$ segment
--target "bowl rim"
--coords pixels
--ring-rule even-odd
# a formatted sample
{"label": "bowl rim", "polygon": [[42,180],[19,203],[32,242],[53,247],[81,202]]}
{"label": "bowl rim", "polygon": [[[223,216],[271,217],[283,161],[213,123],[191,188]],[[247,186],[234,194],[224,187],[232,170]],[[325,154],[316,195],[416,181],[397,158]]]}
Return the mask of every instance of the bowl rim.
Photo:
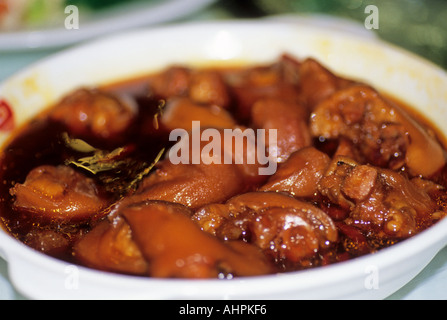
{"label": "bowl rim", "polygon": [[[291,290],[300,282],[302,288],[315,286],[309,281],[317,278],[321,286],[328,283],[352,277],[352,271],[356,269],[358,274],[359,267],[374,264],[386,267],[396,261],[404,260],[418,252],[423,252],[429,248],[433,251],[431,258],[447,244],[447,219],[443,219],[434,225],[410,238],[375,253],[327,266],[298,271],[269,275],[235,278],[231,280],[209,279],[168,279],[146,278],[139,276],[124,275],[101,271],[79,266],[80,273],[89,281],[106,282],[110,280],[118,281],[120,285],[127,283],[134,285],[143,286],[150,284],[163,284],[172,288],[180,285],[188,287],[192,285],[204,288],[210,288],[214,291],[218,288],[240,286],[249,292],[255,292],[257,288],[268,286],[270,290],[282,291],[285,287]],[[128,35],[140,36],[160,32],[174,32],[185,27],[194,30],[194,28],[212,27],[215,31],[221,28],[231,28],[233,31],[240,27],[267,26],[265,27],[291,25],[293,24],[275,21],[227,21],[223,22],[198,22],[167,26],[158,30],[148,29],[125,32],[90,41],[86,43],[52,55],[26,68],[18,74],[43,63],[51,63],[52,59],[59,58],[84,50],[90,50],[96,46],[121,40]],[[0,255],[9,263],[13,264],[17,260],[25,259],[50,270],[57,270],[71,264],[48,256],[28,247],[11,236],[0,225]],[[441,72],[447,83],[447,74],[435,64],[416,55],[377,39],[362,39],[354,35],[349,35],[330,30],[328,36],[340,36],[366,42],[373,42],[385,47],[386,50],[392,50],[400,52],[411,58],[420,61],[435,72]],[[301,26],[298,28],[308,31],[317,30],[317,34],[323,30]],[[0,87],[10,79],[11,77],[1,82]],[[423,262],[427,265],[430,260]]]}
{"label": "bowl rim", "polygon": [[[71,266],[76,267],[82,280],[101,285],[109,286],[112,281],[117,288],[149,288],[158,287],[160,291],[174,289],[180,291],[190,289],[194,287],[198,290],[209,290],[213,292],[220,290],[227,290],[236,286],[240,294],[252,294],[267,287],[271,294],[279,293],[288,290],[298,289],[302,290],[325,286],[334,283],[340,283],[347,279],[352,278],[354,274],[363,278],[367,276],[365,268],[371,266],[383,269],[393,265],[398,261],[403,261],[430,248],[429,259],[423,261],[421,269],[427,265],[431,260],[447,243],[447,219],[442,219],[432,226],[409,238],[374,253],[325,266],[289,272],[245,277],[236,277],[232,279],[191,279],[157,278],[116,273],[94,269],[64,261],[44,254],[27,246],[4,231],[0,229],[0,242],[2,246],[0,250],[0,256],[6,260],[9,265],[14,266],[16,262],[22,263],[26,261],[31,266],[36,265],[51,272],[59,272]],[[165,294],[167,298],[177,298],[177,294],[166,294],[160,293],[162,300]],[[11,282],[15,283],[14,276]],[[27,292],[22,293],[27,297]],[[179,295],[183,299],[184,294]]]}

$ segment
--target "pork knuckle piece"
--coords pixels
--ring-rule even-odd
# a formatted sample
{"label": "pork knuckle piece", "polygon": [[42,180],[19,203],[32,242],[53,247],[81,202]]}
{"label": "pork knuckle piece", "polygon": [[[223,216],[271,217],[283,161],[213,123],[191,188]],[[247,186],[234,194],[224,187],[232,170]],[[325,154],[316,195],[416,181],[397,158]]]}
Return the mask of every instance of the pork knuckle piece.
{"label": "pork knuckle piece", "polygon": [[147,275],[148,271],[148,263],[144,258],[139,248],[135,243],[132,237],[132,233],[128,224],[122,217],[118,216],[113,219],[106,219],[94,226],[92,230],[75,243],[73,247],[73,252],[74,256],[77,260],[90,267],[106,271],[115,272],[138,275]]}
{"label": "pork knuckle piece", "polygon": [[318,182],[324,174],[331,159],[326,154],[312,147],[305,147],[291,154],[289,158],[288,158],[259,190],[262,191],[279,191],[288,192],[297,197],[313,197],[317,191],[317,186]]}
{"label": "pork knuckle piece", "polygon": [[103,211],[109,204],[109,199],[96,183],[91,179],[76,171],[70,167],[62,165],[58,166],[43,165],[31,170],[23,183],[18,183],[10,189],[10,193],[15,199],[13,204],[15,208],[27,211],[44,220],[58,222],[84,222],[103,215]]}
{"label": "pork knuckle piece", "polygon": [[393,170],[374,167],[370,165],[361,165],[348,158],[340,156],[334,158],[324,176],[318,183],[318,191],[332,202],[349,211],[349,217],[344,221],[374,234],[378,237],[406,238],[418,232],[418,221],[424,220],[436,210],[436,203],[430,198],[429,194],[402,174]]}
{"label": "pork knuckle piece", "polygon": [[134,203],[120,208],[114,218],[103,220],[74,245],[74,253],[78,260],[89,266],[108,271],[139,275],[148,275],[153,277],[206,278],[259,275],[273,272],[273,268],[258,248],[252,245],[239,241],[224,242],[202,231],[189,217],[193,214],[188,207],[179,204],[162,201],[146,201],[138,203]]}
{"label": "pork knuckle piece", "polygon": [[66,96],[54,109],[51,113],[50,118],[65,125],[71,134],[82,137],[91,136],[101,139],[113,139],[120,138],[130,126],[136,114],[136,108],[131,100],[124,102],[124,100],[99,90],[82,88],[75,91]]}
{"label": "pork knuckle piece", "polygon": [[142,181],[142,182],[134,195],[125,201],[131,201],[138,202],[144,200],[164,200],[182,204],[191,208],[197,208],[209,203],[224,201],[243,190],[243,180],[239,171],[235,165],[229,164],[172,164],[168,159],[161,163],[153,174]]}
{"label": "pork knuckle piece", "polygon": [[275,147],[267,144],[269,152],[276,155],[279,163],[286,161],[290,154],[300,149],[311,145],[311,135],[307,124],[308,120],[306,110],[298,104],[279,99],[268,98],[258,100],[253,106],[251,112],[251,118],[254,127],[266,130],[266,134],[269,134],[269,130],[273,129],[277,129],[277,139]]}
{"label": "pork knuckle piece", "polygon": [[229,107],[231,100],[228,87],[220,73],[212,70],[201,70],[199,71],[180,66],[172,66],[162,73],[152,78],[149,84],[151,92],[154,96],[162,98],[162,99],[180,97],[189,98],[192,103],[211,106],[217,106],[225,109]]}
{"label": "pork knuckle piece", "polygon": [[337,241],[338,232],[331,218],[324,212],[311,204],[297,199],[287,194],[276,192],[262,192],[258,191],[238,195],[228,200],[225,204],[218,207],[214,205],[205,206],[196,211],[192,218],[205,231],[214,234],[219,238],[229,240],[242,239],[263,249],[267,254],[275,259],[289,259],[294,262],[298,262],[302,259],[314,256],[321,249],[329,247],[331,243]]}
{"label": "pork knuckle piece", "polygon": [[359,149],[362,159],[356,160],[391,169],[398,169],[405,165],[413,175],[419,175],[429,177],[441,169],[445,164],[445,157],[441,145],[423,128],[408,116],[405,111],[381,97],[373,88],[363,85],[355,85],[338,91],[321,101],[315,108],[310,117],[310,127],[313,136],[326,139],[335,139],[344,138],[349,140]]}
{"label": "pork knuckle piece", "polygon": [[228,111],[217,105],[201,105],[187,98],[174,98],[167,101],[161,119],[161,124],[169,130],[180,128],[190,131],[192,128],[193,121],[200,121],[200,126],[203,128],[231,128],[236,126],[236,122]]}

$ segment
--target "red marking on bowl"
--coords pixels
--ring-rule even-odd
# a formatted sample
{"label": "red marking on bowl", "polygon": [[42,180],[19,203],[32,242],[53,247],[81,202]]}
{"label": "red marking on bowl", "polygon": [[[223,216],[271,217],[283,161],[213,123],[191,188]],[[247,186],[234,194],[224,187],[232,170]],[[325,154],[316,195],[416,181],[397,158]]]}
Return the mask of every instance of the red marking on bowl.
{"label": "red marking on bowl", "polygon": [[2,99],[0,99],[0,131],[11,131],[14,127],[14,122],[12,109],[6,101]]}

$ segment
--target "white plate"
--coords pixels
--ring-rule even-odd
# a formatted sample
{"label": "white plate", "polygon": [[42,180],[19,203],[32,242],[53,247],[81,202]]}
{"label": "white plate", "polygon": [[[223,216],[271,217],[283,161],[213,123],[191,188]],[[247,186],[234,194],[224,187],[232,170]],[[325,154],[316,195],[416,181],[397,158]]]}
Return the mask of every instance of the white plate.
{"label": "white plate", "polygon": [[[15,125],[19,126],[45,107],[56,101],[69,91],[80,85],[98,85],[157,71],[175,62],[193,66],[219,64],[271,62],[285,51],[299,58],[313,56],[338,74],[364,81],[399,98],[425,113],[436,126],[442,129],[447,115],[447,74],[431,63],[376,39],[359,37],[354,35],[280,22],[240,22],[199,23],[171,26],[156,30],[143,30],[110,37],[63,52],[34,65],[5,81],[0,87],[0,98],[9,102],[13,109]],[[283,274],[225,280],[156,279],[117,275],[74,266],[38,253],[15,240],[4,232],[0,232],[0,254],[7,260],[10,279],[17,290],[27,297],[61,299],[135,299],[139,298],[170,299],[217,299],[232,298],[239,299],[331,299],[354,298],[380,299],[389,296],[416,276],[447,243],[447,218],[431,228],[403,242],[374,254],[322,268]],[[8,138],[9,132],[1,132],[0,145]]]}
{"label": "white plate", "polygon": [[129,5],[121,5],[121,11],[113,10],[109,10],[111,15],[99,14],[95,14],[86,21],[80,23],[78,30],[67,30],[61,22],[61,27],[56,27],[45,29],[28,31],[0,32],[0,50],[14,50],[36,48],[48,48],[65,46],[102,35],[136,27],[153,25],[174,20],[188,15],[201,9],[216,1],[214,0],[164,0],[152,2],[131,4]]}

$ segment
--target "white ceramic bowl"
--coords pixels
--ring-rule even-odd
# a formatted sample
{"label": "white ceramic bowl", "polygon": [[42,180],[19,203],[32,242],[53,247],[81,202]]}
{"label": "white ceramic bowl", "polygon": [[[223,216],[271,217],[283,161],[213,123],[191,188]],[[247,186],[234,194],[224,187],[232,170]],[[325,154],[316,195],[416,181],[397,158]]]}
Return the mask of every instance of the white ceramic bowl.
{"label": "white ceramic bowl", "polygon": [[[433,123],[441,129],[447,116],[447,76],[445,72],[428,62],[378,40],[286,23],[238,21],[232,22],[204,23],[172,26],[159,29],[136,31],[111,37],[72,49],[44,60],[5,81],[0,87],[0,99],[6,100],[13,109],[15,126],[19,126],[45,107],[50,105],[73,88],[82,85],[100,85],[157,71],[175,62],[196,66],[215,64],[254,63],[272,62],[284,51],[300,58],[313,56],[338,74],[368,82],[380,90],[385,91],[424,112]],[[18,291],[29,298],[48,299],[223,299],[321,299],[363,298],[376,299],[384,298],[399,289],[421,271],[447,242],[447,218],[416,236],[377,253],[326,267],[283,274],[227,280],[191,280],[142,278],[112,274],[71,265],[44,255],[27,247],[0,230],[0,254],[7,261],[11,281]],[[0,135],[0,144],[4,144],[11,132],[2,131]]]}

